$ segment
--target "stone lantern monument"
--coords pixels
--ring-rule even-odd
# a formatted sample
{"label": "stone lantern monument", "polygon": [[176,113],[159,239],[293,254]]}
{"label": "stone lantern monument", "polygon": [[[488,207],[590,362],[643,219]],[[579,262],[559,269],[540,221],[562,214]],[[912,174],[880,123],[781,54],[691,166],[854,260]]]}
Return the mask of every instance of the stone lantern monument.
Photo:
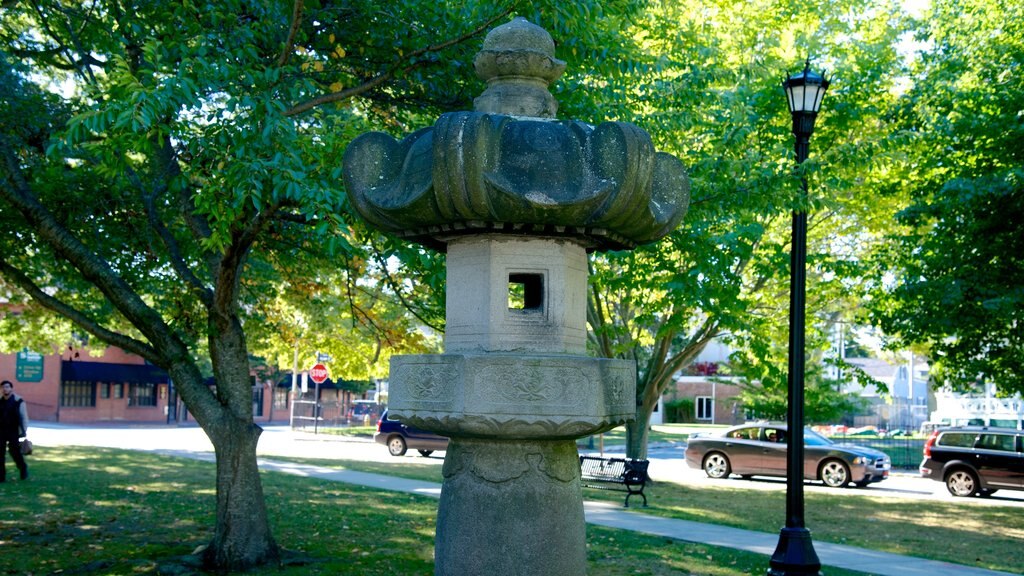
{"label": "stone lantern monument", "polygon": [[611,122],[594,127],[583,122],[554,120],[557,104],[547,88],[564,71],[565,63],[554,58],[554,44],[547,32],[519,17],[489,33],[473,65],[488,87],[475,101],[475,111],[443,114],[435,124],[397,141],[383,133],[366,133],[352,142],[344,157],[345,182],[352,205],[370,225],[447,253],[445,354],[393,356],[390,375],[390,413],[404,422],[450,436],[437,522],[435,574],[448,576],[581,575],[586,569],[585,529],[576,440],[631,421],[636,411],[634,362],[586,357],[587,251],[622,250],[659,239],[677,226],[688,206],[689,184],[683,164],[672,155],[656,152],[647,133],[629,123]]}

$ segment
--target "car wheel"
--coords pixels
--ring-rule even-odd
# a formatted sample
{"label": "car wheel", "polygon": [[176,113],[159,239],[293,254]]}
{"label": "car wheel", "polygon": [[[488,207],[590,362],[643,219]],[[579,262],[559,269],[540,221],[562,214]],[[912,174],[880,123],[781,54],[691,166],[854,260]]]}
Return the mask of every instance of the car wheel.
{"label": "car wheel", "polygon": [[392,436],[388,441],[387,445],[390,454],[394,456],[403,456],[407,450],[407,446],[405,440],[400,436]]}
{"label": "car wheel", "polygon": [[424,457],[428,457],[435,451],[431,450],[418,450],[419,454]]}
{"label": "car wheel", "polygon": [[844,487],[848,485],[850,481],[850,471],[848,466],[843,461],[833,459],[825,462],[822,466],[820,472],[821,479],[827,486],[834,487]]}
{"label": "car wheel", "polygon": [[969,470],[961,468],[952,471],[947,475],[945,481],[947,489],[953,496],[964,497],[971,496],[978,492],[978,480],[976,475]]}
{"label": "car wheel", "polygon": [[724,454],[717,452],[712,452],[705,457],[703,464],[703,468],[708,477],[719,479],[728,477],[731,471],[731,466],[729,460]]}

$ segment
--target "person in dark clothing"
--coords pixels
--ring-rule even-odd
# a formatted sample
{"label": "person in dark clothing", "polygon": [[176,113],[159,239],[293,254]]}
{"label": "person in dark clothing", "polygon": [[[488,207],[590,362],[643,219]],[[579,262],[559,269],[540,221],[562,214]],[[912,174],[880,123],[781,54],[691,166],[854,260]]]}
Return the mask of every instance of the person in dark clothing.
{"label": "person in dark clothing", "polygon": [[13,392],[14,384],[7,379],[0,383],[0,482],[4,482],[6,478],[6,456],[2,453],[5,448],[9,451],[20,473],[20,477],[23,481],[28,478],[28,469],[20,447],[20,439],[26,436],[28,421],[27,408],[24,400]]}

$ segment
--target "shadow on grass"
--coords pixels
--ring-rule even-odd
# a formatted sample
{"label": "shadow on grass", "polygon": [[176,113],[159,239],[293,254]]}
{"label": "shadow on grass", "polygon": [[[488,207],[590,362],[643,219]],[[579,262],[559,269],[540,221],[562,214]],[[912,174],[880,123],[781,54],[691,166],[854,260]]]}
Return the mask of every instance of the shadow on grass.
{"label": "shadow on grass", "polygon": [[[32,457],[30,481],[6,483],[0,506],[0,574],[187,574],[196,571],[185,559],[212,537],[215,504],[214,491],[215,471],[214,464],[138,452],[91,448],[44,448]],[[276,539],[291,552],[287,558],[310,560],[302,565],[265,569],[267,574],[429,574],[433,572],[432,543],[435,501],[400,494],[377,492],[344,485],[271,473],[264,475],[264,489]]]}
{"label": "shadow on grass", "polygon": [[[141,452],[91,448],[41,448],[31,459],[32,477],[28,482],[7,482],[0,505],[0,574],[124,575],[135,574],[196,574],[195,564],[185,560],[210,539],[214,518],[214,464]],[[337,483],[270,472],[263,475],[265,495],[276,539],[288,551],[286,564],[248,572],[260,576],[327,574],[361,576],[430,575],[433,571],[433,539],[437,499],[368,489]],[[644,575],[659,576],[695,574],[725,576],[763,573],[768,563],[764,556],[598,527],[588,526],[589,575],[596,576]],[[830,576],[856,575],[855,571],[829,571]]]}
{"label": "shadow on grass", "polygon": [[[1024,573],[1024,557],[1005,552],[1017,548],[1024,535],[1024,517],[1019,508],[997,505],[997,499],[984,503],[971,499],[949,502],[933,500],[903,499],[872,495],[873,487],[863,489],[849,488],[840,493],[810,490],[805,493],[806,521],[816,542],[829,542],[1016,573]],[[651,505],[642,511],[647,514],[722,525],[777,534],[785,519],[785,491],[763,490],[753,487],[758,481],[731,479],[697,487],[669,482],[652,483],[645,490]],[[334,468],[345,468],[441,483],[440,467],[403,461],[398,463],[289,459]],[[622,493],[598,490],[584,490],[585,499],[622,503]]]}

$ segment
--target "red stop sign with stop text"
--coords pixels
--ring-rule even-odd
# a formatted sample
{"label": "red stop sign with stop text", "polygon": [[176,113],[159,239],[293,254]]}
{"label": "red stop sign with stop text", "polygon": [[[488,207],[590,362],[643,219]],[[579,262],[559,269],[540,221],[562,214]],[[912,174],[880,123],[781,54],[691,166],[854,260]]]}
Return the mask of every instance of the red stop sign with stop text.
{"label": "red stop sign with stop text", "polygon": [[322,364],[317,364],[311,368],[309,372],[310,379],[315,383],[320,384],[324,382],[328,376],[328,372],[326,367]]}

